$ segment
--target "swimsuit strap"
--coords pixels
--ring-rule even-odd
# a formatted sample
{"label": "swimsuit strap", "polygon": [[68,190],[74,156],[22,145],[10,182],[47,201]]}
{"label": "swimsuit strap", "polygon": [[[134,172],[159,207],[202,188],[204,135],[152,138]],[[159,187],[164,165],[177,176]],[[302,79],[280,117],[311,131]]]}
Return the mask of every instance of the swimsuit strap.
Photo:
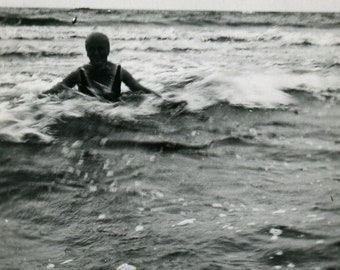
{"label": "swimsuit strap", "polygon": [[114,78],[111,89],[111,94],[113,99],[118,99],[120,97],[121,93],[121,65],[118,65],[116,69],[115,75]]}
{"label": "swimsuit strap", "polygon": [[92,91],[88,90],[90,89],[90,85],[88,77],[86,73],[86,70],[82,67],[79,69],[80,79],[79,91],[83,93],[91,96],[95,96]]}
{"label": "swimsuit strap", "polygon": [[93,89],[97,89],[97,88],[93,86],[90,79],[89,79],[86,71],[84,67],[79,68],[80,82],[79,87],[79,91],[85,94],[92,96],[97,96],[95,97],[101,96],[111,101],[117,101],[119,98],[121,94],[121,65],[117,65],[116,71],[112,82],[111,89],[111,93],[107,93],[109,94],[104,93],[102,89],[99,89],[102,93],[98,95],[99,94],[95,93]]}
{"label": "swimsuit strap", "polygon": [[119,100],[119,98],[121,94],[121,66],[119,65],[118,64],[116,70],[115,74],[111,87],[111,91],[109,94],[105,94],[102,96],[108,100],[113,101],[113,102]]}

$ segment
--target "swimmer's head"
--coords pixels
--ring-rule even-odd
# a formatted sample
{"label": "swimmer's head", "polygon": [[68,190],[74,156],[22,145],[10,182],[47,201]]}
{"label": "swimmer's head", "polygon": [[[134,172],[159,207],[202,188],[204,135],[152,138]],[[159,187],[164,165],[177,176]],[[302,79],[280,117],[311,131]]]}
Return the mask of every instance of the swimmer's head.
{"label": "swimmer's head", "polygon": [[99,66],[107,63],[107,58],[109,54],[110,50],[110,45],[108,37],[105,34],[97,32],[93,32],[86,38],[85,45],[87,53],[88,58],[89,58],[92,65]]}

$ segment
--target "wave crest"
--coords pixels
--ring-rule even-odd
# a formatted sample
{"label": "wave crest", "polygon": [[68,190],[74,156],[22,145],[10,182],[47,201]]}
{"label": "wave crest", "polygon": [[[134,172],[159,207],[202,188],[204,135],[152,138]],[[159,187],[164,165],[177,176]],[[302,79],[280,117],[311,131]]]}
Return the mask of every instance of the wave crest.
{"label": "wave crest", "polygon": [[27,26],[35,26],[33,25],[42,26],[56,26],[69,25],[72,23],[64,21],[52,17],[46,18],[32,18],[16,16],[11,15],[13,16],[0,16],[0,24],[4,25],[8,25],[12,26],[16,25]]}

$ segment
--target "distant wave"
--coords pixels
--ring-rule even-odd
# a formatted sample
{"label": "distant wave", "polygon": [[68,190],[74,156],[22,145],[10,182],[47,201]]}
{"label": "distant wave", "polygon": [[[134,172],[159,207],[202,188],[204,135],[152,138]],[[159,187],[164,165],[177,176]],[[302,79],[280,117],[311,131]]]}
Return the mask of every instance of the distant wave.
{"label": "distant wave", "polygon": [[213,37],[204,39],[203,41],[208,42],[248,42],[249,40],[243,38],[239,38],[228,36],[220,36],[216,37]]}
{"label": "distant wave", "polygon": [[0,56],[3,57],[73,57],[81,55],[81,54],[70,52],[72,53],[61,53],[51,52],[42,51],[38,52],[8,52],[0,53]]}
{"label": "distant wave", "polygon": [[[166,18],[161,18],[158,20],[145,20],[145,18],[130,20],[120,20],[119,23],[124,24],[144,24],[167,25],[194,25],[198,26],[207,25],[214,25],[236,27],[273,27],[277,26],[282,27],[307,28],[309,27],[316,28],[339,28],[340,22],[335,22],[325,23],[322,21],[313,21],[305,19],[298,22],[290,22],[281,17],[284,15],[277,13],[270,16],[264,16],[263,14],[259,14],[255,13],[247,17],[246,15],[242,14],[236,17],[235,14],[230,13],[232,16],[220,16],[209,18],[209,15],[205,16],[205,13],[198,13],[181,14],[184,16],[179,16],[181,12],[176,13],[178,14],[173,14],[173,17]],[[111,21],[106,23],[112,23]]]}
{"label": "distant wave", "polygon": [[339,27],[340,23],[336,22],[337,23],[331,23],[325,24],[321,22],[307,22],[295,23],[284,22],[270,18],[268,21],[264,20],[265,21],[256,21],[256,17],[254,21],[251,20],[247,21],[242,21],[242,18],[239,22],[238,20],[232,21],[220,19],[213,19],[191,18],[178,18],[173,20],[165,21],[154,21],[133,20],[125,21],[124,20],[118,21],[122,24],[144,24],[167,25],[191,25],[200,26],[209,25],[214,26],[212,25],[235,27],[282,27],[305,28],[331,28],[331,29]]}
{"label": "distant wave", "polygon": [[86,38],[86,35],[78,35],[74,34],[76,35],[70,35],[69,38],[74,39],[82,39]]}
{"label": "distant wave", "polygon": [[231,21],[202,19],[198,18],[192,19],[188,19],[178,18],[171,20],[167,21],[157,20],[145,20],[141,19],[129,20],[119,19],[115,20],[101,21],[95,22],[101,25],[110,25],[121,24],[132,25],[136,24],[163,25],[183,25],[204,26],[209,25],[213,26],[216,25],[220,26],[239,27],[282,27],[305,28],[310,28],[308,27],[317,28],[339,28],[339,23],[330,24],[304,23],[285,23],[274,21],[264,21],[260,22],[252,21]]}
{"label": "distant wave", "polygon": [[0,83],[0,87],[13,87],[17,84],[13,83],[5,82],[4,83]]}
{"label": "distant wave", "polygon": [[70,10],[75,11],[90,11],[94,9],[89,8],[75,8]]}
{"label": "distant wave", "polygon": [[[235,27],[292,27],[305,28],[309,27],[316,28],[338,28],[340,25],[340,19],[337,14],[299,13],[256,13],[224,12],[184,11],[144,11],[138,10],[134,11],[120,10],[95,10],[83,8],[68,11],[70,18],[76,13],[78,17],[78,23],[85,25],[89,25],[104,26],[121,24],[140,25],[195,25],[199,26],[204,25],[215,25]],[[64,25],[71,25],[71,20],[64,20],[60,19],[60,10],[55,11],[51,9],[49,13],[44,12],[45,17],[36,17],[30,18],[29,15],[22,16],[19,10],[14,9],[13,13],[0,16],[0,24],[7,25],[33,25],[55,26]]]}
{"label": "distant wave", "polygon": [[286,42],[281,45],[283,47],[288,47],[293,46],[293,47],[297,46],[300,47],[306,47],[319,46],[318,44],[313,42],[309,40],[300,40],[302,41]]}
{"label": "distant wave", "polygon": [[17,37],[13,37],[14,40],[53,40],[56,38],[52,37],[31,37],[33,38],[27,37],[23,37],[19,36]]}
{"label": "distant wave", "polygon": [[203,51],[202,49],[198,49],[185,47],[181,48],[180,47],[176,47],[168,49],[165,49],[153,47],[149,47],[145,49],[145,51],[156,52],[182,52],[195,51],[199,51],[199,52]]}
{"label": "distant wave", "polygon": [[204,42],[229,42],[233,43],[248,42],[257,41],[264,42],[281,40],[283,36],[279,35],[274,35],[276,36],[267,37],[245,38],[229,36],[224,36],[208,37],[201,40]]}
{"label": "distant wave", "polygon": [[339,62],[335,62],[337,63],[334,63],[328,66],[328,68],[340,68],[340,63]]}
{"label": "distant wave", "polygon": [[35,26],[33,25],[42,26],[48,26],[69,25],[70,23],[71,22],[66,22],[52,17],[46,18],[31,18],[16,16],[0,16],[0,24],[5,25],[10,25],[15,26],[19,25],[26,26]]}
{"label": "distant wave", "polygon": [[169,40],[174,41],[178,39],[177,37],[168,37],[154,36],[146,37],[148,36],[143,36],[141,37],[119,37],[113,38],[113,40],[126,41],[141,41],[158,40]]}
{"label": "distant wave", "polygon": [[305,40],[301,42],[298,42],[290,44],[290,45],[299,46],[307,46],[305,47],[310,46],[316,45],[311,42],[307,40]]}

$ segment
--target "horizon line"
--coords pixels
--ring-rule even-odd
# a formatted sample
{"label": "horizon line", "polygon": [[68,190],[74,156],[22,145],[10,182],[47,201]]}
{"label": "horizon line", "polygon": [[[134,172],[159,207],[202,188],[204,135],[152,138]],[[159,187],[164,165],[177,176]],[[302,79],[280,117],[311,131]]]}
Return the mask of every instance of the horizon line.
{"label": "horizon line", "polygon": [[159,8],[115,8],[93,7],[86,7],[88,6],[80,7],[58,7],[54,6],[48,7],[30,6],[24,7],[20,6],[4,6],[0,5],[0,9],[2,8],[25,9],[48,9],[71,10],[94,10],[123,11],[127,11],[131,10],[136,11],[184,11],[201,12],[205,11],[210,12],[227,12],[252,13],[332,13],[332,14],[336,13],[340,13],[340,11],[327,11],[323,10],[319,11],[313,10],[303,10],[299,11],[287,10],[263,10],[257,9],[259,10],[251,9],[253,10],[231,9],[222,9],[218,10],[214,9],[188,9],[166,8],[165,9]]}

